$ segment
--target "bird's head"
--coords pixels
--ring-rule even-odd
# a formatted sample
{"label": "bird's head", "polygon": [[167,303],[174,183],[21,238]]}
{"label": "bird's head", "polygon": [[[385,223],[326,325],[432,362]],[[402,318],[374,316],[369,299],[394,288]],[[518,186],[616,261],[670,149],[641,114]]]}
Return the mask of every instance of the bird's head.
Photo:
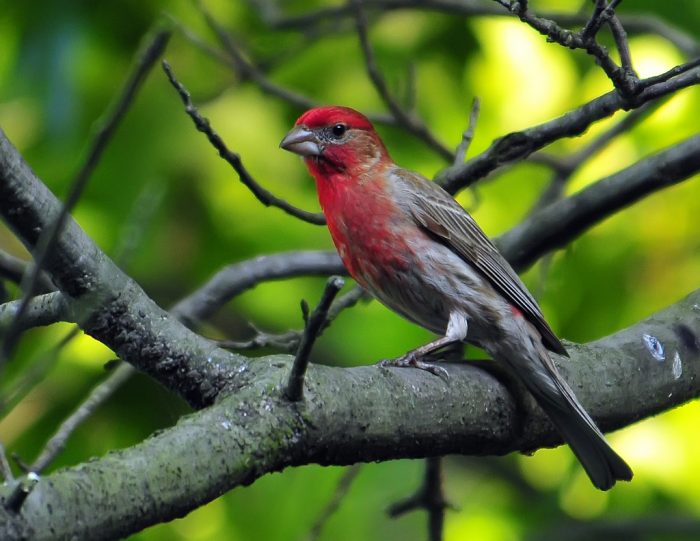
{"label": "bird's head", "polygon": [[370,121],[362,114],[350,108],[338,106],[326,106],[308,110],[297,120],[295,126],[285,137],[280,144],[281,148],[303,156],[311,171],[316,177],[334,173],[357,172],[371,168],[376,163],[389,159],[386,149]]}

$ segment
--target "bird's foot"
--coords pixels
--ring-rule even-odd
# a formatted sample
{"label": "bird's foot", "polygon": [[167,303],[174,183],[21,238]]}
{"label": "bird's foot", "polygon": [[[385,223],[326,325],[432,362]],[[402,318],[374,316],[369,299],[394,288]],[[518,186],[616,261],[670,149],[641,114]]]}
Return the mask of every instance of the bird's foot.
{"label": "bird's foot", "polygon": [[409,352],[395,359],[386,359],[379,362],[378,366],[382,367],[415,368],[424,370],[443,379],[446,383],[449,379],[449,374],[446,369],[434,363],[422,361],[414,352]]}

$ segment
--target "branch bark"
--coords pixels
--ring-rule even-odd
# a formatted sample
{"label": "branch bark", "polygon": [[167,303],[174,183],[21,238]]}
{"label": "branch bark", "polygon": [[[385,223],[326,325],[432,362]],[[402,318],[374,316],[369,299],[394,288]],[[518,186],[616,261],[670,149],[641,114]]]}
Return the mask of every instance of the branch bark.
{"label": "branch bark", "polygon": [[[245,372],[248,360],[221,350],[208,340],[192,332],[153,302],[137,284],[120,270],[94,243],[72,219],[68,218],[44,267],[62,292],[68,311],[86,332],[110,347],[117,354],[179,394],[196,407],[212,403],[220,389]],[[43,231],[53,224],[63,206],[37,177],[0,129],[0,214],[29,250],[35,246]]]}
{"label": "branch bark", "polygon": [[[422,371],[372,367],[342,368],[312,365],[307,375],[306,401],[292,404],[282,396],[290,362],[289,355],[260,358],[252,365],[250,382],[226,393],[212,406],[182,419],[175,427],[161,432],[138,445],[73,468],[63,469],[42,479],[27,498],[18,515],[0,507],[0,537],[9,541],[16,539],[116,539],[155,523],[179,517],[234,487],[248,484],[266,473],[306,463],[335,464],[460,453],[480,455],[509,453],[557,444],[561,440],[533,401],[522,395],[517,402],[509,388],[492,375],[467,363],[448,363],[449,383]],[[700,336],[700,289],[673,306],[621,332],[588,344],[566,344],[572,358],[557,363],[588,411],[605,431],[621,427],[700,395],[700,354],[696,338]],[[655,337],[662,346],[666,359],[661,362],[645,347],[644,334]],[[5,500],[13,486],[0,487],[0,499]],[[674,369],[676,354],[683,370]]]}

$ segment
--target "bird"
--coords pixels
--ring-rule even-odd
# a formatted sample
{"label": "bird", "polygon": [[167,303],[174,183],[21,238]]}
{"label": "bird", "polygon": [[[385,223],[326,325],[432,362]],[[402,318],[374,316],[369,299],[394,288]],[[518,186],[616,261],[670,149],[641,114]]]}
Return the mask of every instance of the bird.
{"label": "bird", "polygon": [[451,343],[469,342],[481,347],[522,382],[571,448],[596,488],[607,491],[619,480],[631,480],[633,472],[626,462],[614,451],[556,367],[547,350],[568,358],[567,350],[545,320],[539,306],[510,265],[469,214],[450,194],[424,176],[396,165],[368,117],[352,108],[334,105],[313,108],[303,113],[280,143],[282,149],[301,155],[316,185],[319,202],[338,253],[353,280],[387,307],[441,337],[382,364],[386,366],[415,367],[440,375],[448,373],[425,358]]}

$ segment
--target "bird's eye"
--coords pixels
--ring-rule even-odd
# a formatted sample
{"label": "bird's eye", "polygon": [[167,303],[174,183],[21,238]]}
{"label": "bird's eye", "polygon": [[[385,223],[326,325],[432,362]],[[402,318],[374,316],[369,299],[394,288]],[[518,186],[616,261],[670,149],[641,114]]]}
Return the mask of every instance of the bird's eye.
{"label": "bird's eye", "polygon": [[339,123],[334,125],[331,129],[331,133],[335,138],[339,138],[343,136],[347,130],[347,126],[345,124]]}

